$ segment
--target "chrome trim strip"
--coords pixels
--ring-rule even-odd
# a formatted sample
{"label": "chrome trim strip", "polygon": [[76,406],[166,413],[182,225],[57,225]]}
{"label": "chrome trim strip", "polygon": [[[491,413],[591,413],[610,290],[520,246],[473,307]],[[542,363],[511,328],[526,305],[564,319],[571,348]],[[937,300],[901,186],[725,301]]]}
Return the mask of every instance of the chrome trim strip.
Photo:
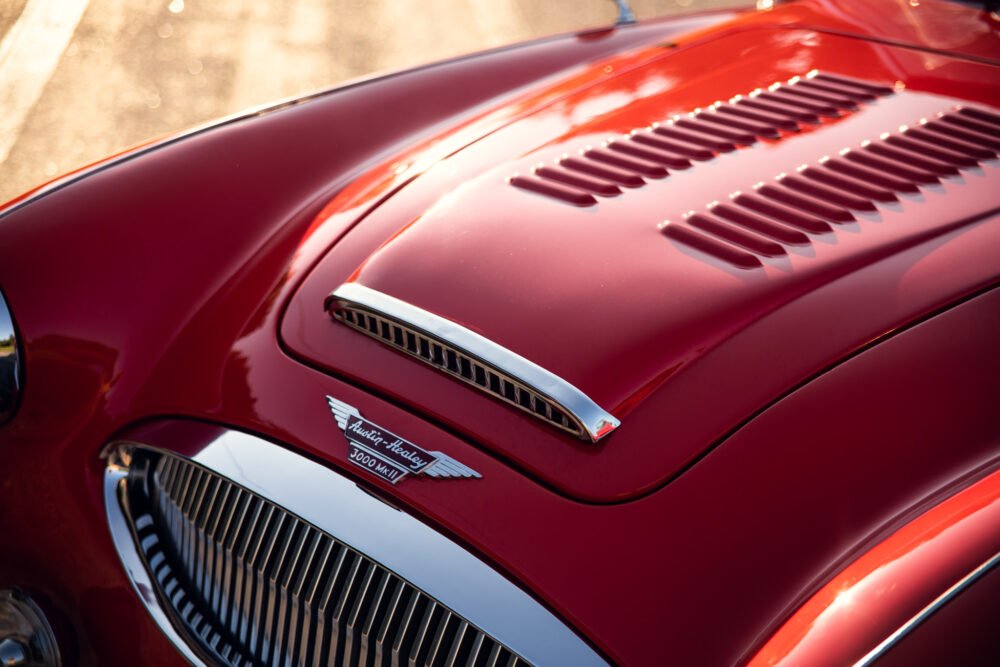
{"label": "chrome trim strip", "polygon": [[128,466],[127,459],[123,460],[121,450],[108,448],[109,454],[104,476],[104,492],[105,508],[113,541],[120,559],[132,586],[162,632],[190,664],[196,667],[206,667],[206,663],[197,655],[174,627],[166,611],[161,605],[156,592],[156,588],[142,558],[139,553],[130,526],[132,521],[127,517],[128,509],[124,499],[125,485],[128,474]]}
{"label": "chrome trim strip", "polygon": [[871,651],[854,664],[854,667],[868,667],[890,650],[893,646],[923,622],[994,567],[1000,564],[1000,553],[997,553],[955,584],[889,636]]}
{"label": "chrome trim strip", "polygon": [[[384,566],[445,605],[533,664],[606,665],[605,661],[560,620],[529,595],[464,548],[413,517],[384,503],[335,471],[262,439],[236,431],[226,431],[190,459],[206,468],[270,500]],[[145,446],[139,443],[120,442],[109,445],[109,461],[105,475],[105,501],[114,542],[135,588],[157,623],[192,663],[202,665],[171,625],[166,613],[160,606],[125,519],[117,490],[122,484],[125,468],[115,461],[116,449]]]}
{"label": "chrome trim strip", "polygon": [[456,323],[398,299],[355,282],[343,284],[331,293],[327,301],[336,300],[358,305],[422,331],[451,345],[493,366],[547,397],[566,411],[570,416],[578,421],[594,443],[621,425],[620,421],[598,405],[580,390],[568,382],[516,353]]}

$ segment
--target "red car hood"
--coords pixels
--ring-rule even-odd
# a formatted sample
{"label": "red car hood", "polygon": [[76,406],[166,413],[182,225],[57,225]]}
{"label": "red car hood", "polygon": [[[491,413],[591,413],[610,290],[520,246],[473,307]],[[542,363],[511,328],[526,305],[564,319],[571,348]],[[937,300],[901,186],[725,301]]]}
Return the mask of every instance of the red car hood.
{"label": "red car hood", "polygon": [[[293,298],[282,324],[282,338],[293,354],[331,372],[354,379],[433,418],[565,494],[596,501],[623,500],[664,484],[760,409],[849,353],[956,296],[947,284],[934,294],[909,294],[899,252],[980,223],[992,214],[1000,179],[991,157],[1000,145],[1000,118],[989,105],[987,84],[997,71],[989,65],[799,28],[755,27],[751,17],[742,30],[623,54],[533,95],[416,153],[393,160],[364,183],[369,201],[380,201],[318,264]],[[331,319],[322,306],[329,292],[352,280],[467,327],[565,379],[623,422],[597,445],[576,440]],[[322,216],[359,216],[356,191],[333,201]],[[876,302],[866,296],[865,282],[896,284],[896,299]],[[596,194],[617,178],[627,183]],[[800,112],[793,123],[778,110]]]}

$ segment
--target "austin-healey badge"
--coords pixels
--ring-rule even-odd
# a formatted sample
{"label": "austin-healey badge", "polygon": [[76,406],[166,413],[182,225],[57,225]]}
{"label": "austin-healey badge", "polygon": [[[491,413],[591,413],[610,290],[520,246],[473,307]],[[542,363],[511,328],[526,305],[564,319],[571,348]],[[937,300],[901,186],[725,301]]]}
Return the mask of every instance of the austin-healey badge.
{"label": "austin-healey badge", "polygon": [[328,403],[337,424],[344,434],[348,443],[348,458],[352,463],[393,484],[397,483],[410,474],[417,475],[422,474],[437,478],[481,478],[481,474],[439,451],[428,451],[363,418],[357,408],[327,395]]}

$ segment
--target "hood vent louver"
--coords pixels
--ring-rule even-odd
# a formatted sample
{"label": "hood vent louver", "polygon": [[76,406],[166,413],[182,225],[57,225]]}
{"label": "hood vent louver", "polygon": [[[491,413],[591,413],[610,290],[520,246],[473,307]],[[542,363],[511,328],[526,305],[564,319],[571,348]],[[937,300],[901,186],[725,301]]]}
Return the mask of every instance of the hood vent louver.
{"label": "hood vent louver", "polygon": [[462,326],[390,296],[355,283],[345,283],[327,298],[325,307],[335,319],[397,350],[415,358],[578,438],[596,442],[619,426],[620,422],[571,384],[530,361]]}
{"label": "hood vent louver", "polygon": [[863,104],[893,93],[892,88],[819,72],[813,72],[807,75],[713,105],[650,127],[634,130],[626,136],[608,141],[603,147],[582,149],[579,156],[563,157],[553,166],[538,166],[528,175],[515,175],[509,180],[513,186],[581,207],[597,205],[599,197],[613,197],[621,194],[623,188],[641,188],[648,180],[665,178],[671,170],[687,169],[696,161],[707,161],[723,153],[754,144],[761,138],[779,140],[783,132],[799,132],[803,125],[820,123],[822,118],[836,118],[856,110]]}
{"label": "hood vent louver", "polygon": [[854,211],[876,211],[878,203],[896,201],[896,193],[915,193],[924,185],[938,182],[942,176],[958,174],[961,170],[976,167],[984,160],[995,158],[1000,147],[1000,116],[975,108],[959,108],[893,134],[884,134],[878,140],[864,142],[859,149],[844,150],[838,157],[824,159],[817,165],[800,167],[796,174],[781,175],[773,182],[756,186],[753,194],[735,193],[728,202],[710,206],[707,212],[690,212],[680,222],[662,224],[663,233],[673,240],[740,269],[751,269],[763,266],[760,259],[787,255],[786,246],[810,244],[808,234],[831,232],[834,225],[855,220]]}

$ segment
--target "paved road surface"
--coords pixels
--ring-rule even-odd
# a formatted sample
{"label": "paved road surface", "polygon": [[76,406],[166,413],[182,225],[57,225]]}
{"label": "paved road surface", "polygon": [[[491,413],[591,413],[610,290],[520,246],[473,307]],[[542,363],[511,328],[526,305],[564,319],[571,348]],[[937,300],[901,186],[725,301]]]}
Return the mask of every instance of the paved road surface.
{"label": "paved road surface", "polygon": [[[139,142],[276,99],[301,94],[371,72],[400,68],[532,37],[609,23],[616,13],[608,0],[189,0],[0,0],[0,203],[48,179]],[[740,0],[633,0],[632,5],[640,17],[690,10],[693,3],[720,5],[746,4]]]}

